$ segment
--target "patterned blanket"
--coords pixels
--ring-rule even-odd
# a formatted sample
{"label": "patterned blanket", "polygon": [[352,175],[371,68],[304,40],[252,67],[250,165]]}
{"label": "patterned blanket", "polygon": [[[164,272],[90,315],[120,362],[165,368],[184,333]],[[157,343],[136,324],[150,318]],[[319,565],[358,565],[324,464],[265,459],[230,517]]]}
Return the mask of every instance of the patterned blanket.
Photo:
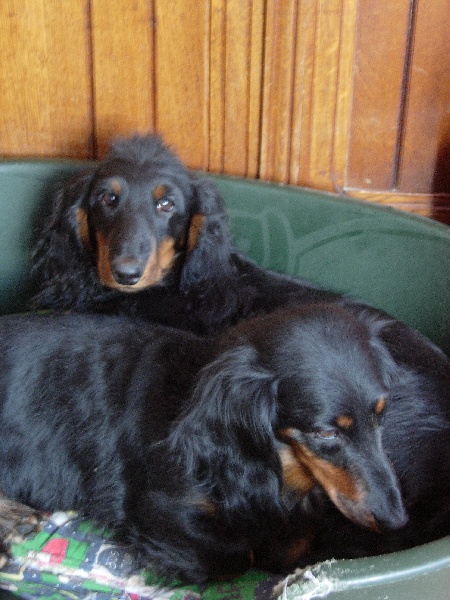
{"label": "patterned blanket", "polygon": [[137,569],[130,550],[110,540],[108,533],[97,528],[74,513],[55,513],[41,523],[39,531],[29,535],[19,543],[12,543],[11,556],[0,572],[0,590],[6,590],[15,596],[27,600],[223,600],[268,600],[272,598],[274,587],[280,582],[280,577],[275,577],[259,571],[251,571],[233,581],[207,585],[203,587],[179,585],[175,583],[169,587],[163,587],[149,571]]}

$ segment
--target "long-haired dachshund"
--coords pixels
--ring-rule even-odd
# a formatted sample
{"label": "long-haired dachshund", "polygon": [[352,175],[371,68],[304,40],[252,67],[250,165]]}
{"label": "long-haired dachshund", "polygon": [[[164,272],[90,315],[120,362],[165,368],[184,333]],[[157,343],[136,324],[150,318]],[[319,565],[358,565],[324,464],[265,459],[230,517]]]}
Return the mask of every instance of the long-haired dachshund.
{"label": "long-haired dachshund", "polygon": [[80,311],[131,314],[160,323],[189,329],[199,333],[215,333],[245,317],[272,310],[293,296],[296,302],[326,301],[338,298],[336,294],[322,291],[311,285],[261,269],[238,253],[233,246],[224,204],[213,182],[188,170],[157,135],[117,140],[104,160],[90,170],[77,172],[59,187],[53,199],[53,208],[33,251],[33,270],[39,290],[32,301],[34,307],[71,309]]}
{"label": "long-haired dachshund", "polygon": [[[437,405],[433,391],[447,365],[444,358],[435,365],[436,380],[395,362],[379,336],[386,322],[333,305],[319,305],[278,311],[266,317],[245,321],[215,340],[198,337],[190,333],[121,317],[72,314],[6,316],[0,318],[0,492],[40,510],[74,509],[112,529],[135,549],[144,565],[153,567],[161,576],[197,582],[231,576],[253,565],[276,570],[292,566],[309,550],[323,501],[329,499],[345,518],[384,537],[385,531],[409,528],[403,499],[421,501],[439,488],[448,490],[449,444],[449,407]],[[401,490],[395,471],[413,487]],[[381,429],[389,431],[383,449]],[[325,550],[328,557],[333,556],[333,545]]]}
{"label": "long-haired dachshund", "polygon": [[[157,135],[117,140],[104,160],[90,170],[77,173],[61,185],[54,197],[53,208],[33,252],[33,271],[38,290],[30,304],[35,308],[59,308],[88,312],[133,315],[158,323],[186,329],[199,334],[215,334],[245,318],[268,313],[283,306],[325,302],[341,303],[358,312],[363,308],[372,313],[374,319],[387,317],[385,313],[360,302],[317,287],[309,282],[261,268],[233,247],[224,204],[213,182],[188,170]],[[382,332],[384,342],[398,361],[425,368],[439,358],[440,351],[428,340],[404,324],[390,318]]]}
{"label": "long-haired dachshund", "polygon": [[[53,209],[34,251],[33,264],[40,289],[33,300],[35,308],[68,308],[80,311],[135,315],[151,321],[208,334],[224,331],[233,324],[258,314],[268,314],[282,306],[299,306],[311,303],[330,302],[380,324],[378,338],[395,363],[395,370],[415,374],[405,400],[389,404],[382,435],[387,451],[398,472],[406,502],[416,518],[410,518],[409,537],[393,539],[393,548],[432,539],[448,531],[449,515],[438,517],[445,506],[450,504],[447,476],[442,476],[450,462],[448,437],[449,387],[449,362],[437,347],[413,329],[364,304],[318,288],[307,282],[261,268],[233,248],[223,203],[213,183],[188,171],[158,136],[139,136],[116,142],[106,158],[95,168],[75,175],[61,186],[55,195]],[[373,546],[365,538],[354,552],[384,551],[386,538],[374,537]],[[342,552],[350,553],[350,543],[357,538],[351,531]],[[422,538],[415,526],[422,518],[425,524]],[[417,398],[415,403],[408,404],[413,395]],[[428,514],[436,516],[435,526]],[[324,546],[329,545],[324,530]],[[423,449],[417,458],[417,447]]]}

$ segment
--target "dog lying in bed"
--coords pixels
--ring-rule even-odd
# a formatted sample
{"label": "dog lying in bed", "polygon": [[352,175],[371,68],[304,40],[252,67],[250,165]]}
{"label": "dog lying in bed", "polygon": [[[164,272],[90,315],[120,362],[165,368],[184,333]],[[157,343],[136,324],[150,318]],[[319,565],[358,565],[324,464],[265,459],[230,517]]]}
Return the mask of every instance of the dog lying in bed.
{"label": "dog lying in bed", "polygon": [[[450,505],[446,470],[450,464],[450,450],[447,432],[449,415],[449,363],[441,351],[419,333],[379,311],[362,303],[316,287],[308,282],[262,269],[237,251],[232,245],[224,206],[214,183],[187,170],[158,136],[140,136],[116,142],[108,155],[96,168],[76,174],[61,186],[55,195],[53,209],[34,250],[34,273],[39,283],[39,290],[32,303],[39,308],[68,308],[84,312],[136,315],[145,319],[209,335],[225,331],[233,324],[259,314],[268,314],[282,306],[299,306],[314,303],[328,302],[381,324],[377,336],[400,372],[413,373],[411,385],[419,399],[413,408],[400,402],[391,405],[383,430],[384,443],[396,467],[412,519],[406,538],[394,536],[389,547],[386,537],[362,535],[346,521],[339,524],[344,542],[341,552],[344,556],[386,551],[423,542],[448,533],[450,517],[442,512]],[[327,536],[329,520],[340,519],[340,513],[331,511],[324,523],[322,550],[331,547]],[[337,539],[330,543],[338,556]]]}
{"label": "dog lying in bed", "polygon": [[[435,462],[426,452],[427,447],[448,449],[448,412],[434,401],[433,386],[443,385],[438,373],[447,366],[443,357],[434,380],[396,363],[379,337],[386,322],[333,305],[319,305],[274,311],[271,315],[243,322],[214,341],[183,331],[119,317],[71,314],[7,316],[0,318],[1,384],[0,490],[10,498],[44,511],[74,509],[108,527],[135,549],[144,565],[154,568],[161,576],[195,582],[232,576],[253,565],[278,571],[307,559],[322,499],[327,497],[348,520],[379,533],[407,528],[407,516],[395,470],[405,476],[405,468],[418,479],[414,493],[423,498],[432,489],[427,474],[431,468],[438,484],[447,481],[448,464]],[[408,413],[419,419],[414,427],[405,419]],[[381,427],[389,432],[383,449]]]}
{"label": "dog lying in bed", "polygon": [[138,136],[116,142],[107,157],[94,168],[77,173],[62,184],[55,194],[52,210],[33,252],[33,270],[40,290],[31,302],[36,308],[60,308],[80,311],[133,314],[156,322],[207,334],[222,331],[239,320],[263,312],[268,312],[290,300],[305,303],[338,299],[338,295],[320,290],[311,285],[261,269],[237,252],[232,245],[225,207],[216,187],[212,182],[189,171],[157,136]]}

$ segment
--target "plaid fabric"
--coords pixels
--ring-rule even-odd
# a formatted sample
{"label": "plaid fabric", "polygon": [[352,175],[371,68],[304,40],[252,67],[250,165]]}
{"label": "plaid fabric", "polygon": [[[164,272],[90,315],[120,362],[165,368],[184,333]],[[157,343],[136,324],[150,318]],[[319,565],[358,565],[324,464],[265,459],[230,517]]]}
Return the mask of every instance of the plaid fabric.
{"label": "plaid fabric", "polygon": [[26,600],[229,600],[267,600],[272,597],[272,591],[279,578],[272,578],[263,572],[251,571],[233,581],[209,585],[204,587],[179,585],[175,583],[169,587],[163,587],[151,572],[137,568],[133,556],[128,549],[110,540],[108,532],[96,527],[91,523],[78,517],[75,513],[55,513],[42,523],[40,531],[11,546],[12,555],[0,573],[0,588]]}

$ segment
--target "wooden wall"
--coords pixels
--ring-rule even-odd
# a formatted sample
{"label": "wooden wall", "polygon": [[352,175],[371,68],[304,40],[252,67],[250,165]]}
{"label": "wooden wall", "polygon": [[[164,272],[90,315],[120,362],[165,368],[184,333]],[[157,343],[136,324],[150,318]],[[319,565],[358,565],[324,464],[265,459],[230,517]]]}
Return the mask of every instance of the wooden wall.
{"label": "wooden wall", "polygon": [[110,140],[120,133],[160,131],[191,167],[329,190],[392,205],[450,222],[450,36],[448,32],[450,0],[145,0],[2,0],[0,7],[0,152],[1,156],[102,157]]}

